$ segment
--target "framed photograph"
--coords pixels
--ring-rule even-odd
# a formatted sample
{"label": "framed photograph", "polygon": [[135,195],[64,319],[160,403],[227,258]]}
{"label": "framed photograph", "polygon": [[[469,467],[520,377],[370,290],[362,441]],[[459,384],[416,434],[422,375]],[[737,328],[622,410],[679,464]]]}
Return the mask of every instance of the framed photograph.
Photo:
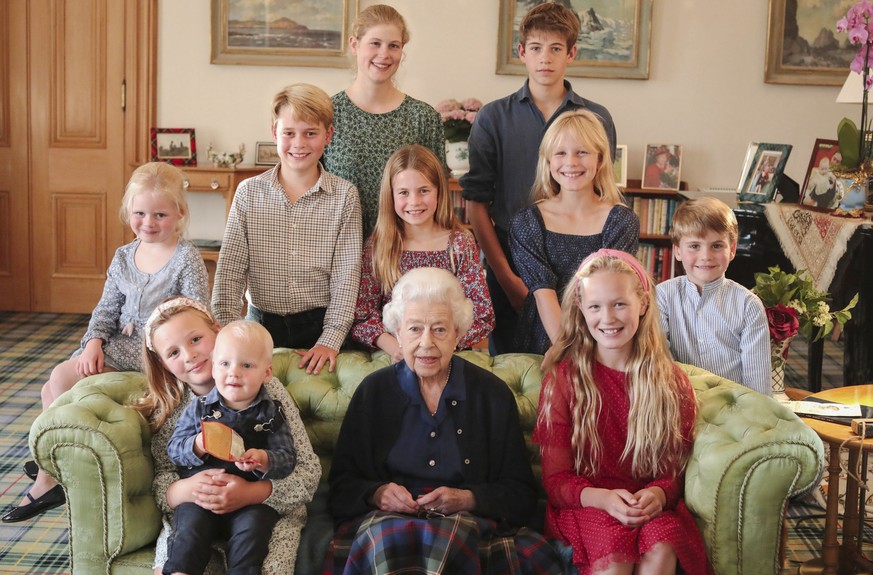
{"label": "framed photograph", "polygon": [[776,193],[776,185],[784,170],[792,145],[778,144],[758,143],[755,149],[753,158],[748,169],[742,177],[739,188],[739,200],[757,203],[768,203],[772,201]]}
{"label": "framed photograph", "polygon": [[627,187],[627,145],[616,145],[616,156],[613,163],[613,167],[616,184],[620,187],[623,188]]}
{"label": "framed photograph", "polygon": [[320,0],[316,2],[269,2],[262,0],[211,0],[212,35],[211,64],[331,67],[349,67],[346,55],[350,28],[358,12],[358,0]]}
{"label": "framed photograph", "polygon": [[[575,77],[648,79],[651,36],[651,20],[653,0],[564,0],[562,4],[571,6],[580,18],[581,26],[575,60],[567,67],[566,76]],[[498,45],[496,74],[527,75],[526,69],[518,56],[518,25],[528,10],[546,0],[499,0]]]}
{"label": "framed photograph", "polygon": [[197,166],[195,130],[186,128],[151,128],[151,161],[164,161],[176,165]]}
{"label": "framed photograph", "polygon": [[831,211],[839,205],[840,201],[838,190],[837,179],[831,170],[832,165],[840,161],[839,148],[837,140],[816,139],[801,191],[800,204],[814,209]]}
{"label": "framed photograph", "polygon": [[646,147],[641,188],[646,189],[663,189],[679,191],[680,187],[681,173],[682,145],[657,144],[650,144]]}
{"label": "framed photograph", "polygon": [[849,65],[855,57],[856,48],[847,44],[847,34],[836,34],[836,21],[845,15],[848,4],[839,0],[796,1],[790,0],[769,0],[768,32],[766,45],[765,82],[780,84],[824,85],[842,86],[849,72]]}
{"label": "framed photograph", "polygon": [[277,145],[273,142],[256,142],[255,166],[273,166],[279,162],[279,158],[277,150]]}

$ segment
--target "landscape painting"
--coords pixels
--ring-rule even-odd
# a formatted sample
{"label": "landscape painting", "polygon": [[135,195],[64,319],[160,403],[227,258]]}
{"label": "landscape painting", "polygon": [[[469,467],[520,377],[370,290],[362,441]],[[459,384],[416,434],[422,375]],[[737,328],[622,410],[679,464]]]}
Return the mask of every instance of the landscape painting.
{"label": "landscape painting", "polygon": [[350,27],[357,12],[358,0],[212,0],[212,64],[231,64],[344,67],[348,65],[345,56]]}
{"label": "landscape painting", "polygon": [[847,0],[770,0],[765,73],[765,81],[769,83],[842,86],[849,72],[849,65],[858,51],[848,43],[848,33],[836,33],[836,23],[855,2]]}
{"label": "landscape painting", "polygon": [[498,40],[498,55],[497,74],[525,75],[526,71],[517,54],[518,36],[518,25],[528,10],[537,5],[549,1],[559,3],[572,10],[580,20],[580,31],[577,41],[577,52],[575,60],[567,69],[567,76],[647,79],[649,74],[649,53],[651,37],[651,22],[652,0],[501,0]]}

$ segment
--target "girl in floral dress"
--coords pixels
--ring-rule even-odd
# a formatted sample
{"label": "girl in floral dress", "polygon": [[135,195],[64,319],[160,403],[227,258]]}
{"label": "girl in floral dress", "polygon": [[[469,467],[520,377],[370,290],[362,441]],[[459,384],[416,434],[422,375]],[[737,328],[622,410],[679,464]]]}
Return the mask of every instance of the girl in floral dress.
{"label": "girl in floral dress", "polygon": [[546,536],[572,548],[572,562],[581,575],[593,573],[628,574],[675,573],[679,566],[686,575],[704,575],[708,569],[702,537],[681,496],[684,483],[684,469],[691,451],[696,410],[695,396],[687,378],[672,361],[658,319],[658,310],[653,298],[653,282],[633,256],[617,250],[601,249],[585,259],[563,295],[561,329],[553,354],[548,357],[534,438],[541,448],[543,484],[548,497]]}
{"label": "girl in floral dress", "polygon": [[[151,447],[155,468],[155,476],[152,490],[162,514],[163,528],[156,543],[154,573],[159,575],[167,559],[168,544],[172,536],[173,512],[182,503],[191,502],[217,513],[231,513],[247,505],[263,503],[275,509],[281,516],[270,537],[268,554],[262,569],[262,573],[293,573],[301,532],[306,520],[305,505],[311,500],[321,475],[320,463],[311,446],[295,402],[276,379],[264,385],[270,398],[282,407],[292,438],[298,461],[291,475],[280,479],[251,482],[218,469],[207,469],[182,480],[167,453],[167,445],[180,416],[190,402],[208,393],[214,386],[211,357],[219,326],[204,304],[181,296],[164,301],[153,312],[145,327],[144,367],[149,386],[148,393],[133,406],[146,419],[153,434]],[[221,573],[225,570],[214,552],[206,574]]]}
{"label": "girl in floral dress", "polygon": [[397,362],[402,356],[396,338],[385,330],[382,320],[382,309],[390,300],[391,291],[399,278],[409,270],[421,267],[435,267],[449,270],[459,279],[467,297],[474,303],[474,320],[472,326],[460,340],[457,348],[464,349],[485,338],[494,328],[494,314],[481,263],[479,248],[472,234],[461,226],[454,212],[442,162],[428,149],[418,144],[400,148],[389,158],[383,173],[379,203],[379,215],[375,231],[365,243],[362,258],[362,275],[355,320],[351,333],[352,339],[367,346],[384,350]]}

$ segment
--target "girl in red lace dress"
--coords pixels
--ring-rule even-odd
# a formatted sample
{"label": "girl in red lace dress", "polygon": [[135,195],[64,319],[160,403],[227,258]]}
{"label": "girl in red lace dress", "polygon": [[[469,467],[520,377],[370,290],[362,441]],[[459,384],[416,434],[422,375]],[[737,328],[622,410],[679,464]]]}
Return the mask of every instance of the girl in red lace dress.
{"label": "girl in red lace dress", "polygon": [[485,280],[478,244],[472,234],[462,226],[455,214],[443,164],[429,149],[419,145],[408,145],[391,154],[383,173],[379,201],[379,213],[374,233],[365,241],[362,257],[362,274],[355,319],[351,332],[352,339],[372,348],[378,348],[389,354],[395,362],[402,358],[397,339],[385,330],[382,320],[382,309],[390,300],[391,291],[399,278],[409,270],[422,267],[434,267],[449,270],[457,277],[474,306],[473,325],[459,341],[458,349],[468,348],[486,337],[494,328],[494,312]]}
{"label": "girl in red lace dress", "polygon": [[620,251],[603,249],[586,258],[563,294],[561,334],[547,360],[534,439],[541,448],[544,486],[547,493],[546,536],[572,547],[572,562],[582,575],[593,573],[626,574],[675,573],[678,565],[686,575],[704,575],[708,569],[702,537],[682,499],[683,471],[691,450],[696,412],[695,395],[686,377],[673,363],[659,325],[651,280],[633,256]]}

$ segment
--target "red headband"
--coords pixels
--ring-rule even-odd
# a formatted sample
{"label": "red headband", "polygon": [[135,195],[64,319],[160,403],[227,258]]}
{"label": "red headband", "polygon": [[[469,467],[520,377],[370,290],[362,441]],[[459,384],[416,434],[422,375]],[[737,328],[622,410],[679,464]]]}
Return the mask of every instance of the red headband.
{"label": "red headband", "polygon": [[647,273],[638,261],[634,256],[624,251],[605,248],[602,248],[585,258],[579,268],[579,272],[585,267],[587,263],[595,258],[607,256],[620,259],[628,264],[637,275],[645,293],[650,292],[650,284]]}

